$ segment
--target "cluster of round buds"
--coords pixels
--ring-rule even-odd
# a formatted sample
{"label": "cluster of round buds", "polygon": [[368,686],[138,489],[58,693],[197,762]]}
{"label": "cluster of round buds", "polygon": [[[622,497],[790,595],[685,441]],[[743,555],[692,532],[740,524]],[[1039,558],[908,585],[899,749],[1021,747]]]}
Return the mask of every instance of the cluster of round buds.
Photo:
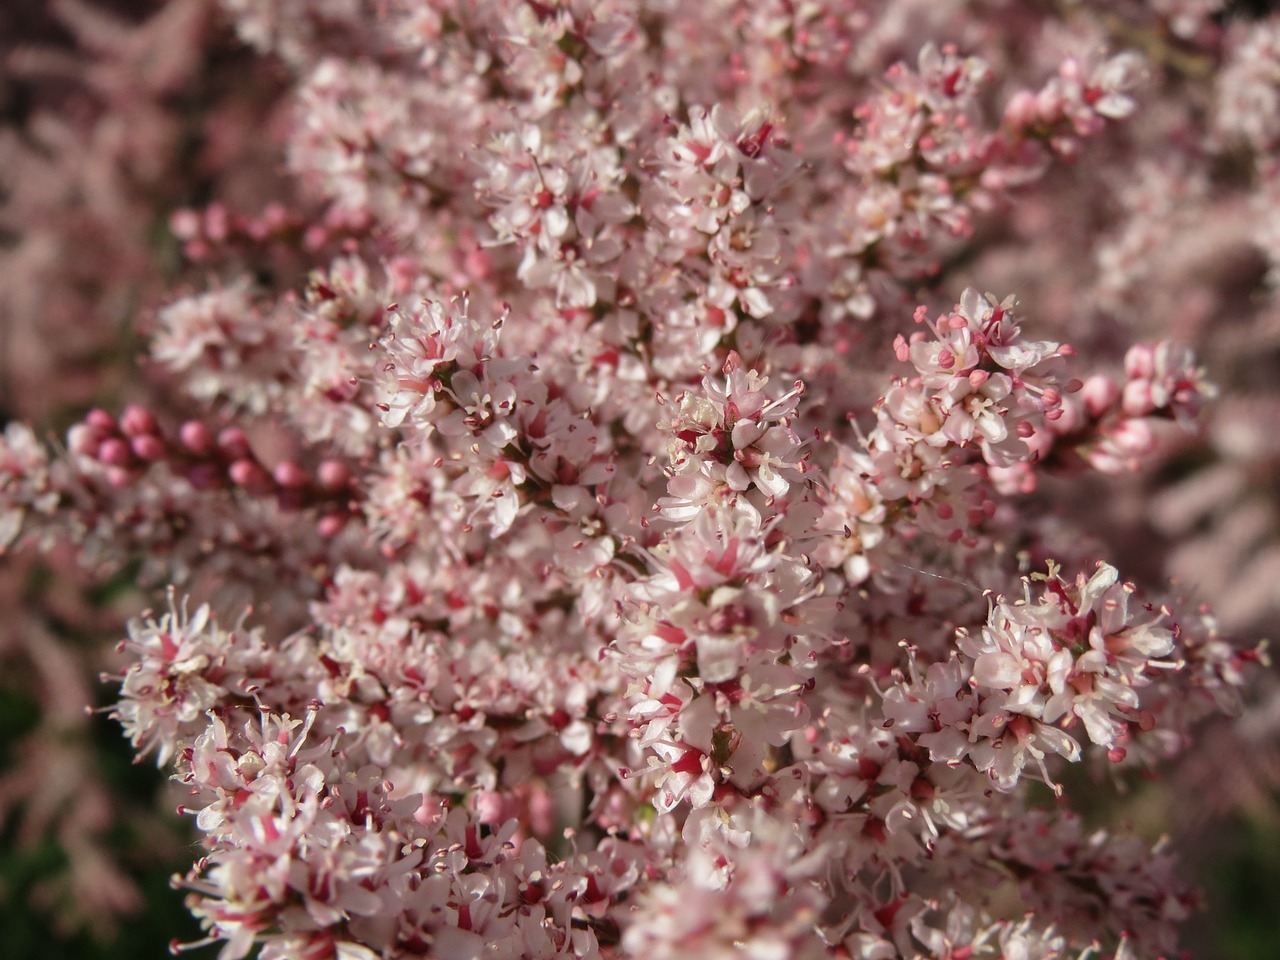
{"label": "cluster of round buds", "polygon": [[1125,355],[1126,379],[1122,382],[1103,373],[1092,375],[1080,385],[1078,392],[1064,400],[1059,418],[1048,423],[1046,430],[1036,432],[1031,441],[1044,461],[1082,462],[1104,473],[1116,473],[1132,469],[1158,447],[1160,421],[1174,421],[1185,430],[1191,429],[1204,403],[1216,395],[1216,388],[1207,381],[1204,369],[1197,364],[1195,354],[1188,347],[1168,341],[1133,345]]}
{"label": "cluster of round buds", "polygon": [[1060,65],[1058,74],[1038,91],[1022,90],[1015,94],[1007,104],[1004,119],[1005,133],[1016,142],[1026,139],[1047,142],[1055,152],[1071,157],[1079,152],[1082,138],[1096,135],[1105,127],[1108,120],[1119,120],[1131,115],[1138,106],[1133,93],[1143,80],[1147,64],[1139,54],[1128,51],[1091,65],[1070,57]]}
{"label": "cluster of round buds", "polygon": [[157,421],[150,411],[140,406],[132,405],[124,410],[119,420],[105,410],[97,409],[90,411],[83,422],[72,427],[68,435],[68,449],[76,456],[96,461],[105,467],[107,480],[114,486],[125,486],[131,483],[152,463],[166,459],[169,452],[168,446],[160,436]]}
{"label": "cluster of round buds", "polygon": [[[296,240],[306,228],[307,220],[278,201],[269,203],[257,217],[231,211],[225,204],[215,202],[201,210],[186,208],[177,211],[170,217],[170,228],[175,237],[183,242],[183,255],[194,263],[209,260],[217,251],[231,247],[259,246],[271,242],[287,243]],[[308,234],[308,242],[313,236]]]}
{"label": "cluster of round buds", "polygon": [[283,510],[317,509],[321,512],[320,532],[330,536],[340,531],[350,515],[349,503],[353,494],[350,470],[341,460],[324,459],[310,472],[294,460],[283,460],[269,468],[254,452],[245,431],[232,425],[215,431],[202,421],[190,420],[180,425],[175,437],[166,436],[154,415],[141,405],[129,405],[117,418],[105,410],[94,409],[68,432],[68,449],[89,473],[100,471],[111,487],[129,487],[151,468],[162,464],[174,475],[185,479],[195,490],[237,490],[255,497],[273,497]]}

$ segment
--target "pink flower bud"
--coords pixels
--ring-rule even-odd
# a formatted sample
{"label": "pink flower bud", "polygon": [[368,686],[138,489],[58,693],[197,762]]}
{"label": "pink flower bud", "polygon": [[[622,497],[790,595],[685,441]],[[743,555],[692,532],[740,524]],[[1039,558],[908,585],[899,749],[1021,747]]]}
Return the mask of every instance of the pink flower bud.
{"label": "pink flower bud", "polygon": [[482,823],[499,823],[508,815],[501,795],[493,791],[483,790],[476,793],[474,801],[475,805],[476,819]]}
{"label": "pink flower bud", "polygon": [[1033,493],[1037,486],[1037,478],[1030,464],[1023,462],[1018,462],[1006,467],[992,468],[990,475],[995,488],[1004,495],[1027,494]]}
{"label": "pink flower bud", "polygon": [[97,458],[105,464],[118,467],[127,467],[134,463],[132,451],[128,443],[123,439],[112,437],[102,442],[97,451]]}
{"label": "pink flower bud", "polygon": [[1061,429],[1060,424],[1055,424],[1053,430],[1034,430],[1025,440],[1028,448],[1031,452],[1033,460],[1043,460],[1051,451],[1055,442],[1055,433]]}
{"label": "pink flower bud", "polygon": [[317,478],[320,486],[326,491],[335,492],[344,488],[348,485],[350,478],[350,473],[347,467],[338,460],[326,459],[320,463],[317,472]]}
{"label": "pink flower bud", "polygon": [[89,411],[85,418],[85,423],[94,428],[106,433],[111,433],[116,431],[117,425],[115,418],[108,412],[99,408],[96,408]]}
{"label": "pink flower bud", "polygon": [[158,426],[154,417],[147,409],[139,405],[131,404],[124,409],[120,419],[120,428],[126,436],[133,437],[154,434],[158,431]]}
{"label": "pink flower bud", "polygon": [[1005,108],[1004,121],[1006,125],[1015,129],[1024,129],[1035,125],[1039,119],[1035,94],[1027,90],[1020,90],[1010,98]]}
{"label": "pink flower bud", "polygon": [[1079,403],[1071,402],[1055,408],[1057,415],[1052,424],[1053,434],[1062,435],[1070,434],[1080,429],[1084,421],[1084,411]]}
{"label": "pink flower bud", "polygon": [[305,486],[309,480],[308,474],[297,464],[292,461],[283,461],[275,467],[272,474],[277,484],[285,488],[299,488]]}
{"label": "pink flower bud", "polygon": [[313,251],[318,249],[324,245],[328,239],[328,232],[321,224],[314,224],[305,231],[303,238],[303,245],[305,249]]}
{"label": "pink flower bud", "polygon": [[219,203],[213,203],[205,210],[204,219],[204,231],[206,236],[217,243],[225,240],[228,234],[230,223],[230,217],[227,208]]}
{"label": "pink flower bud", "polygon": [[148,434],[134,437],[130,442],[131,451],[140,459],[147,462],[157,462],[166,456],[167,448],[163,440],[153,435]]}
{"label": "pink flower bud", "polygon": [[189,260],[193,262],[198,262],[208,257],[211,252],[211,248],[203,239],[194,239],[184,244],[183,249],[183,255]]}
{"label": "pink flower bud", "polygon": [[241,458],[234,461],[228,469],[228,474],[233,483],[254,494],[263,494],[273,489],[274,483],[270,475],[258,464],[252,460],[245,458]]}
{"label": "pink flower bud", "polygon": [[206,455],[213,451],[215,444],[215,438],[209,428],[204,424],[198,421],[188,421],[179,428],[179,439],[183,447],[189,452],[199,455]]}
{"label": "pink flower bud", "polygon": [[239,427],[227,427],[220,431],[217,437],[217,446],[227,457],[235,459],[243,459],[249,456],[251,451],[246,434]]}
{"label": "pink flower bud", "polygon": [[1144,419],[1125,419],[1110,434],[1110,438],[1115,447],[1125,453],[1135,456],[1141,456],[1150,452],[1156,445],[1155,435],[1150,424]]}
{"label": "pink flower bud", "polygon": [[528,809],[533,828],[539,835],[548,834],[553,830],[556,822],[556,805],[550,791],[535,781],[528,799]]}
{"label": "pink flower bud", "polygon": [[272,201],[263,209],[262,221],[272,232],[280,232],[288,226],[289,218],[287,208],[281,203],[277,201]]}
{"label": "pink flower bud", "polygon": [[1038,122],[1048,122],[1061,116],[1064,108],[1064,102],[1058,90],[1052,87],[1045,87],[1035,95],[1035,103]]}

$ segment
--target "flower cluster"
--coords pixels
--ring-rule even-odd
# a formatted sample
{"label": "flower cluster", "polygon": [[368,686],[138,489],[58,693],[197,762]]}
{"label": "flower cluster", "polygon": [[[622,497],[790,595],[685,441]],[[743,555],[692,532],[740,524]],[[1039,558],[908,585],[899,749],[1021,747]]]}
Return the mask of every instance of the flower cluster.
{"label": "flower cluster", "polygon": [[[1120,831],[1085,832],[1070,807],[1081,785],[1070,764],[1098,762],[1120,779],[1188,752],[1204,717],[1239,713],[1265,648],[1231,640],[1130,546],[1103,488],[1142,493],[1196,464],[1156,470],[1190,445],[1217,389],[1183,334],[1247,308],[1227,281],[1145,308],[1164,269],[1152,252],[1191,223],[1179,203],[1211,203],[1248,176],[1233,150],[1257,153],[1248,209],[1274,210],[1276,130],[1248,111],[1275,102],[1276,22],[1220,31],[1195,2],[1127,5],[1123,32],[1102,4],[1051,5],[794,3],[452,0],[209,0],[244,43],[274,64],[276,149],[269,180],[196,185],[157,214],[182,289],[143,316],[148,372],[113,407],[80,405],[62,447],[15,421],[0,436],[0,553],[60,552],[93,575],[169,586],[166,612],[133,617],[108,669],[114,717],[136,751],[172,773],[203,850],[179,883],[221,960],[744,956],[758,960],[1168,957],[1195,899],[1165,848]],[[1259,278],[1275,272],[1274,224],[1258,216],[1235,232]],[[1214,56],[1220,83],[1180,98]],[[1229,324],[1198,344],[1219,357]],[[1060,799],[1041,810],[1038,781]]]}
{"label": "flower cluster", "polygon": [[1053,753],[1076,761],[1081,747],[1068,731],[1080,725],[1091,743],[1107,748],[1113,761],[1123,760],[1129,722],[1153,725],[1153,717],[1141,715],[1140,690],[1153,682],[1153,673],[1181,666],[1168,658],[1175,649],[1175,639],[1159,612],[1137,620],[1129,610],[1133,585],[1117,583],[1117,571],[1104,563],[1093,576],[1068,584],[1055,571],[1044,577],[1043,593],[1036,601],[996,602],[977,636],[961,627],[952,659],[931,665],[923,679],[914,668],[912,678],[895,684],[885,694],[885,714],[896,730],[913,733],[935,762],[955,763],[967,758],[1002,790],[1011,790],[1028,764],[1035,764],[1047,782],[1046,754]]}
{"label": "flower cluster", "polygon": [[677,398],[678,412],[657,427],[673,435],[668,447],[670,478],[667,488],[670,496],[659,501],[663,517],[680,522],[698,517],[706,506],[754,488],[771,502],[785,495],[800,478],[804,468],[803,443],[789,423],[804,385],[798,380],[791,391],[773,401],[764,389],[768,379],[743,366],[741,357],[731,351],[724,365],[725,381],[704,377],[700,393],[685,391]]}
{"label": "flower cluster", "polygon": [[638,850],[607,841],[588,854],[552,863],[536,840],[513,844],[514,822],[492,832],[460,810],[446,811],[419,794],[403,795],[373,764],[346,771],[341,747],[330,740],[308,745],[308,721],[267,713],[235,730],[217,718],[192,745],[180,778],[201,801],[198,822],[216,848],[186,879],[192,910],[225,945],[220,955],[237,960],[272,931],[260,956],[318,958],[336,956],[363,958],[428,951],[445,957],[595,955],[594,936],[586,924],[576,930],[570,920],[580,904],[620,894],[636,881]]}

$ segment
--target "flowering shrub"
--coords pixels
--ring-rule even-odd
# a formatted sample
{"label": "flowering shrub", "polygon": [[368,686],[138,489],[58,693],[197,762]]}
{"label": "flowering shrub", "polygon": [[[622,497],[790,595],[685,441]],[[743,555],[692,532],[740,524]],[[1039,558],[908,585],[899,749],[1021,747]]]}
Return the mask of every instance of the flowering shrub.
{"label": "flowering shrub", "polygon": [[[1191,587],[1170,585],[1150,558],[1126,581],[1127,547],[1101,530],[1115,504],[1080,501],[1078,490],[1124,490],[1190,448],[1217,389],[1186,343],[1240,300],[1238,266],[1200,262],[1192,281],[1162,261],[1190,229],[1186,205],[1231,209],[1257,292],[1249,315],[1275,319],[1279,20],[1227,16],[1216,2],[1050,4],[341,0],[221,0],[216,12],[279,73],[280,90],[227,93],[281,116],[283,184],[255,209],[218,200],[166,209],[185,287],[142,314],[147,376],[115,409],[92,408],[57,443],[15,418],[0,439],[0,548],[65,552],[95,577],[118,573],[168,597],[131,621],[111,667],[112,715],[137,753],[170,771],[203,847],[179,885],[221,959],[375,957],[1130,958],[1172,956],[1197,897],[1163,843],[1085,824],[1072,808],[1091,787],[1071,765],[1146,771],[1187,751],[1209,715],[1237,716],[1263,647],[1227,639]],[[210,3],[176,1],[156,16],[216,16]],[[229,108],[210,129],[252,126]],[[106,29],[73,2],[64,16]]]}

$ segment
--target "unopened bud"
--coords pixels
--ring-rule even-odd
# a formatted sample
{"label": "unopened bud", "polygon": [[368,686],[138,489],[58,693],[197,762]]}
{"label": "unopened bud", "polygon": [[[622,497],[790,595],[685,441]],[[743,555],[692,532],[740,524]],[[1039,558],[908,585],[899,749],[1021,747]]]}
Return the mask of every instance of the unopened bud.
{"label": "unopened bud", "polygon": [[275,481],[282,487],[293,489],[305,486],[308,482],[309,478],[306,472],[296,463],[292,461],[283,461],[276,466],[272,472]]}
{"label": "unopened bud", "polygon": [[228,457],[234,459],[242,459],[250,456],[250,448],[246,434],[239,427],[228,427],[220,431],[217,437],[217,447]]}
{"label": "unopened bud", "polygon": [[272,479],[261,466],[248,458],[241,458],[233,462],[228,469],[228,474],[232,482],[251,493],[258,494],[269,492],[274,486]]}
{"label": "unopened bud", "polygon": [[207,237],[215,242],[221,242],[227,238],[230,226],[230,214],[226,207],[222,204],[216,202],[209,205],[204,212],[204,232]]}
{"label": "unopened bud", "polygon": [[99,408],[96,408],[89,411],[85,418],[85,423],[94,428],[104,432],[114,432],[117,428],[117,424],[115,418],[108,412]]}
{"label": "unopened bud", "polygon": [[149,410],[139,405],[131,404],[124,409],[120,419],[120,427],[123,433],[131,437],[135,437],[157,433],[158,427],[155,419]]}
{"label": "unopened bud", "polygon": [[122,439],[113,437],[102,442],[97,451],[97,457],[102,463],[117,467],[127,467],[133,463],[133,453],[128,443]]}
{"label": "unopened bud", "polygon": [[157,436],[148,434],[133,437],[130,442],[130,446],[134,454],[140,459],[147,462],[155,462],[163,459],[167,451],[164,441]]}
{"label": "unopened bud", "polygon": [[320,463],[317,472],[317,478],[320,486],[326,491],[335,492],[346,487],[350,479],[350,472],[346,465],[337,460],[327,459]]}
{"label": "unopened bud", "polygon": [[169,223],[171,232],[178,240],[189,241],[195,239],[201,231],[201,219],[198,212],[189,208],[183,208],[176,211],[171,215]]}
{"label": "unopened bud", "polygon": [[1028,90],[1018,90],[1008,101],[1005,109],[1004,118],[1005,124],[1016,129],[1023,129],[1034,125],[1040,120],[1035,94]]}
{"label": "unopened bud", "polygon": [[206,455],[212,452],[215,446],[215,439],[211,430],[204,424],[198,421],[188,421],[179,428],[179,439],[183,447],[191,453],[198,455]]}

